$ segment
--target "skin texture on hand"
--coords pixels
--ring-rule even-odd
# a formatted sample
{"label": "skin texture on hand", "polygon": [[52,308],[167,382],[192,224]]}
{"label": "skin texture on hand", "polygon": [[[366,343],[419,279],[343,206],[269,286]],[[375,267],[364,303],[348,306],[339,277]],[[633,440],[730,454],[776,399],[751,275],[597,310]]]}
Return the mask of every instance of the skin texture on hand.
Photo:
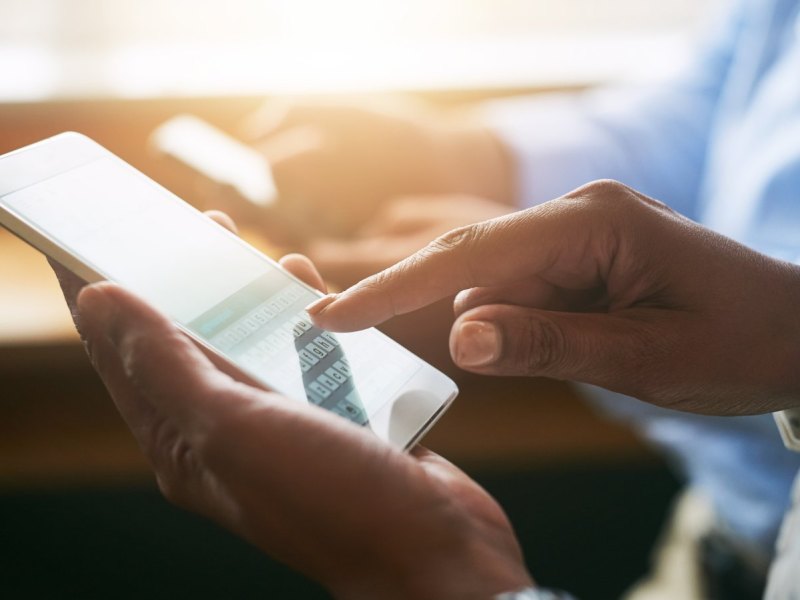
{"label": "skin texture on hand", "polygon": [[592,383],[674,409],[710,414],[751,414],[800,406],[800,267],[769,258],[700,226],[661,204],[613,181],[599,181],[583,187],[562,198],[525,211],[451,231],[407,259],[337,295],[327,296],[308,309],[318,325],[339,332],[367,327],[457,293],[455,308],[457,318],[450,335],[451,354],[459,366],[481,374],[546,376]]}
{"label": "skin texture on hand", "polygon": [[[75,321],[91,359],[121,413],[153,467],[161,490],[173,503],[211,518],[277,559],[321,582],[338,598],[483,599],[530,583],[516,539],[502,510],[486,492],[447,461],[420,447],[409,455],[385,444],[366,430],[321,409],[238,381],[219,369],[173,323],[133,295],[108,282],[89,286],[59,266],[54,265]],[[323,287],[318,273],[306,258],[295,255],[284,258],[283,265],[310,285]]]}
{"label": "skin texture on hand", "polygon": [[430,105],[407,98],[394,97],[371,100],[333,99],[310,101],[270,102],[245,121],[241,129],[245,137],[265,156],[271,167],[280,195],[280,211],[289,215],[292,222],[310,233],[340,235],[351,234],[372,218],[384,203],[400,196],[447,193],[475,195],[509,204],[513,194],[513,167],[509,154],[499,140],[476,119],[468,115],[437,111]]}

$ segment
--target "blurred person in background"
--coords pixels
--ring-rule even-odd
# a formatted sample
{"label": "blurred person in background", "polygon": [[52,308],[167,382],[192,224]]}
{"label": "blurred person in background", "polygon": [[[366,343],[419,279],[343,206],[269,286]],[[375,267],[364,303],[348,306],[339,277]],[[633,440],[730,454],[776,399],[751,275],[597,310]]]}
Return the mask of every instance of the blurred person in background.
{"label": "blurred person in background", "polygon": [[[577,95],[512,99],[448,113],[405,99],[366,105],[344,101],[268,104],[244,124],[248,137],[271,164],[285,210],[308,223],[312,232],[303,248],[329,280],[344,286],[404,258],[444,231],[542,203],[595,178],[614,178],[663,201],[686,216],[770,256],[794,262],[800,258],[800,205],[797,198],[800,180],[800,3],[796,0],[730,0],[713,20],[682,74],[646,89],[613,89]],[[670,457],[686,477],[688,493],[675,514],[677,530],[710,505],[712,516],[691,549],[705,598],[760,598],[781,518],[800,459],[783,449],[770,415],[735,419],[688,415],[635,402],[622,395],[584,385],[585,396],[617,416],[624,417]],[[442,323],[440,335],[443,340],[451,323]]]}

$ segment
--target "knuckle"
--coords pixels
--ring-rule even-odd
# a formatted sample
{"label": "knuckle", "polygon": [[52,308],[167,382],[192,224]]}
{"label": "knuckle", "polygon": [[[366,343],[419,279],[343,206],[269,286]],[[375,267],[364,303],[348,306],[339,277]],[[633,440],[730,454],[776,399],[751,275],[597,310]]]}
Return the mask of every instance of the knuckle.
{"label": "knuckle", "polygon": [[601,179],[586,184],[567,195],[567,198],[580,201],[592,207],[601,208],[605,210],[612,207],[617,207],[624,203],[628,203],[633,200],[638,199],[638,195],[634,190],[618,181],[611,179]]}
{"label": "knuckle", "polygon": [[407,261],[403,261],[392,268],[387,269],[378,272],[368,278],[361,283],[360,286],[363,290],[370,292],[379,292],[384,289],[392,283],[404,269]]}
{"label": "knuckle", "polygon": [[632,193],[632,189],[626,185],[616,180],[610,179],[601,179],[589,183],[586,187],[588,192],[593,196],[601,200],[606,199],[629,195]]}
{"label": "knuckle", "polygon": [[624,215],[631,211],[648,208],[666,212],[674,213],[672,208],[660,201],[645,195],[630,187],[618,181],[610,179],[601,179],[589,183],[571,193],[569,197],[582,200],[605,211],[614,210]]}
{"label": "knuckle", "polygon": [[479,223],[454,229],[442,235],[420,251],[416,257],[426,259],[441,257],[444,265],[448,265],[452,271],[451,276],[462,285],[466,287],[472,287],[477,284],[479,278],[474,270],[474,265],[479,262],[479,243],[485,232],[484,224]]}
{"label": "knuckle", "polygon": [[428,249],[429,252],[466,252],[472,247],[479,236],[479,230],[477,226],[474,225],[470,226],[463,226],[447,232],[439,237],[429,244]]}

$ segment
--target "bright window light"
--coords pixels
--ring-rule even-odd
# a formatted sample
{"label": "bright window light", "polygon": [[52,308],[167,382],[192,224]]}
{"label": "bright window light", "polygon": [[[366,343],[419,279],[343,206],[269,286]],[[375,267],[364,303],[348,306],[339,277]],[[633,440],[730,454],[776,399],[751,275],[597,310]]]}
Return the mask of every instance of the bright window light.
{"label": "bright window light", "polygon": [[711,0],[672,0],[656,3],[637,0],[321,0],[4,0],[0,6],[0,68],[13,75],[0,81],[0,101],[58,96],[146,96],[249,93],[284,93],[412,89],[454,89],[583,84],[625,77],[662,74],[675,64],[681,45]]}

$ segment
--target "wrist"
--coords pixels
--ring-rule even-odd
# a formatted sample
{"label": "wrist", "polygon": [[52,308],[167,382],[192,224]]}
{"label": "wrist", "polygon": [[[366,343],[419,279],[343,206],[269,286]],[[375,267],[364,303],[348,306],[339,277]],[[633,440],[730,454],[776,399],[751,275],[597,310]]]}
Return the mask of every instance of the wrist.
{"label": "wrist", "polygon": [[416,567],[410,571],[407,580],[409,594],[402,597],[448,599],[487,599],[507,590],[524,588],[533,585],[533,581],[520,557],[511,553],[501,552],[479,540],[466,541],[454,552],[430,556],[423,561],[418,561]]}
{"label": "wrist", "polygon": [[334,597],[340,600],[371,600],[378,597],[384,600],[403,600],[407,598],[413,598],[421,600],[488,600],[510,589],[524,589],[534,584],[523,565],[511,566],[492,565],[446,560],[433,560],[424,565],[420,564],[412,571],[392,572],[387,576],[380,576],[376,578],[374,573],[360,577],[355,581],[327,586]]}

